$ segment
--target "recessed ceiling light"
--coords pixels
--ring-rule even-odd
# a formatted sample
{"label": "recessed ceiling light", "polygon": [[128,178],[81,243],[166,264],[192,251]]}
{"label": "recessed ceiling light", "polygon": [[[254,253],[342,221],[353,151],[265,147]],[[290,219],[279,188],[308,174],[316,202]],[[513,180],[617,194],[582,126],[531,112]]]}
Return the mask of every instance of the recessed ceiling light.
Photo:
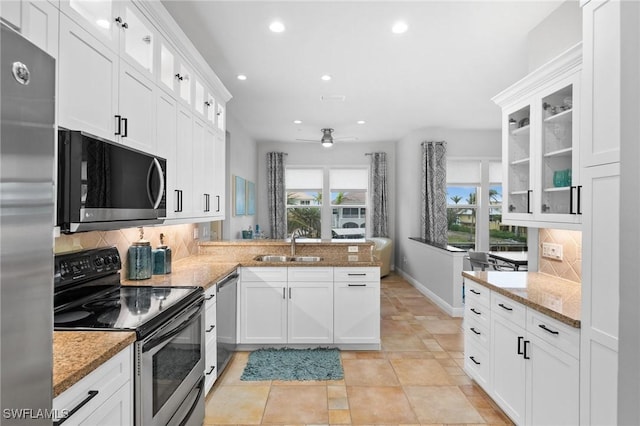
{"label": "recessed ceiling light", "polygon": [[367,122],[363,120],[359,120],[358,122],[357,120],[357,124],[364,124]]}
{"label": "recessed ceiling light", "polygon": [[397,21],[392,27],[392,32],[395,34],[402,34],[404,33],[408,30],[408,26],[406,22],[402,21]]}
{"label": "recessed ceiling light", "polygon": [[269,29],[273,32],[278,33],[284,32],[285,31],[285,27],[283,23],[279,21],[274,21],[269,25]]}
{"label": "recessed ceiling light", "polygon": [[296,124],[300,124],[303,122],[300,120],[294,120],[293,123]]}
{"label": "recessed ceiling light", "polygon": [[242,81],[247,80],[247,76],[243,74],[239,74],[238,76],[237,74],[237,79]]}
{"label": "recessed ceiling light", "polygon": [[322,75],[321,78],[324,81],[330,81],[332,79],[331,75],[325,74],[326,75]]}

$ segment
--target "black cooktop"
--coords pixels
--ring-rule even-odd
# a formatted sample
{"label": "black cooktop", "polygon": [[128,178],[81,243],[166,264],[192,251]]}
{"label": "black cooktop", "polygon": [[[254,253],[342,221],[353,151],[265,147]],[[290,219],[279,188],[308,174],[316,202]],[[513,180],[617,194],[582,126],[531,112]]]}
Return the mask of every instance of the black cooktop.
{"label": "black cooktop", "polygon": [[112,331],[127,330],[136,331],[138,338],[144,337],[164,322],[198,299],[203,298],[203,289],[198,287],[121,286],[119,270],[121,266],[117,249],[111,248],[88,250],[60,255],[55,257],[54,330],[96,330]]}

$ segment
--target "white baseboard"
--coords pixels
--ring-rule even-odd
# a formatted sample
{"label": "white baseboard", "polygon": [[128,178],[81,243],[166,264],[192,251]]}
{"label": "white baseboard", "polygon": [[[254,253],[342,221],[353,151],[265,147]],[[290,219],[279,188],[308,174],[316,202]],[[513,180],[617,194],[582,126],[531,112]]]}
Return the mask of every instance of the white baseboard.
{"label": "white baseboard", "polygon": [[449,315],[453,317],[464,317],[464,308],[454,308],[440,297],[434,293],[423,284],[418,281],[410,275],[401,269],[396,268],[395,272],[402,276],[406,280],[425,296],[442,309]]}

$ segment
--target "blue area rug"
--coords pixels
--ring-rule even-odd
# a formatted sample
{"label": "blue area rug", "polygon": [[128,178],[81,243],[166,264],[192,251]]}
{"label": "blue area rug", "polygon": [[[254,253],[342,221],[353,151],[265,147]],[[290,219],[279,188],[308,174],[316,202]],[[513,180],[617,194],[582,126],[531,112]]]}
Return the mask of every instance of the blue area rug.
{"label": "blue area rug", "polygon": [[247,365],[241,377],[242,381],[283,380],[287,381],[300,380],[338,380],[344,377],[339,350],[327,348],[299,349],[283,348],[279,349],[260,349],[250,353]]}

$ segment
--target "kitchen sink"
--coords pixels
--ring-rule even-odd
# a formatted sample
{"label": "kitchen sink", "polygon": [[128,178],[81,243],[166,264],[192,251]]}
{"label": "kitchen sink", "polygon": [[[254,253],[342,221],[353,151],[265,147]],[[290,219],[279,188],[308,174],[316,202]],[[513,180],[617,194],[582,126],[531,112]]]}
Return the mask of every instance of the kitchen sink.
{"label": "kitchen sink", "polygon": [[281,255],[261,255],[254,258],[255,260],[265,262],[286,262],[290,260],[291,259],[287,256]]}
{"label": "kitchen sink", "polygon": [[295,256],[297,257],[293,257],[289,260],[297,262],[318,262],[324,259],[322,257],[314,256]]}
{"label": "kitchen sink", "polygon": [[254,260],[264,262],[318,262],[324,259],[322,257],[314,256],[293,256],[293,257],[281,255],[259,255],[254,258]]}

